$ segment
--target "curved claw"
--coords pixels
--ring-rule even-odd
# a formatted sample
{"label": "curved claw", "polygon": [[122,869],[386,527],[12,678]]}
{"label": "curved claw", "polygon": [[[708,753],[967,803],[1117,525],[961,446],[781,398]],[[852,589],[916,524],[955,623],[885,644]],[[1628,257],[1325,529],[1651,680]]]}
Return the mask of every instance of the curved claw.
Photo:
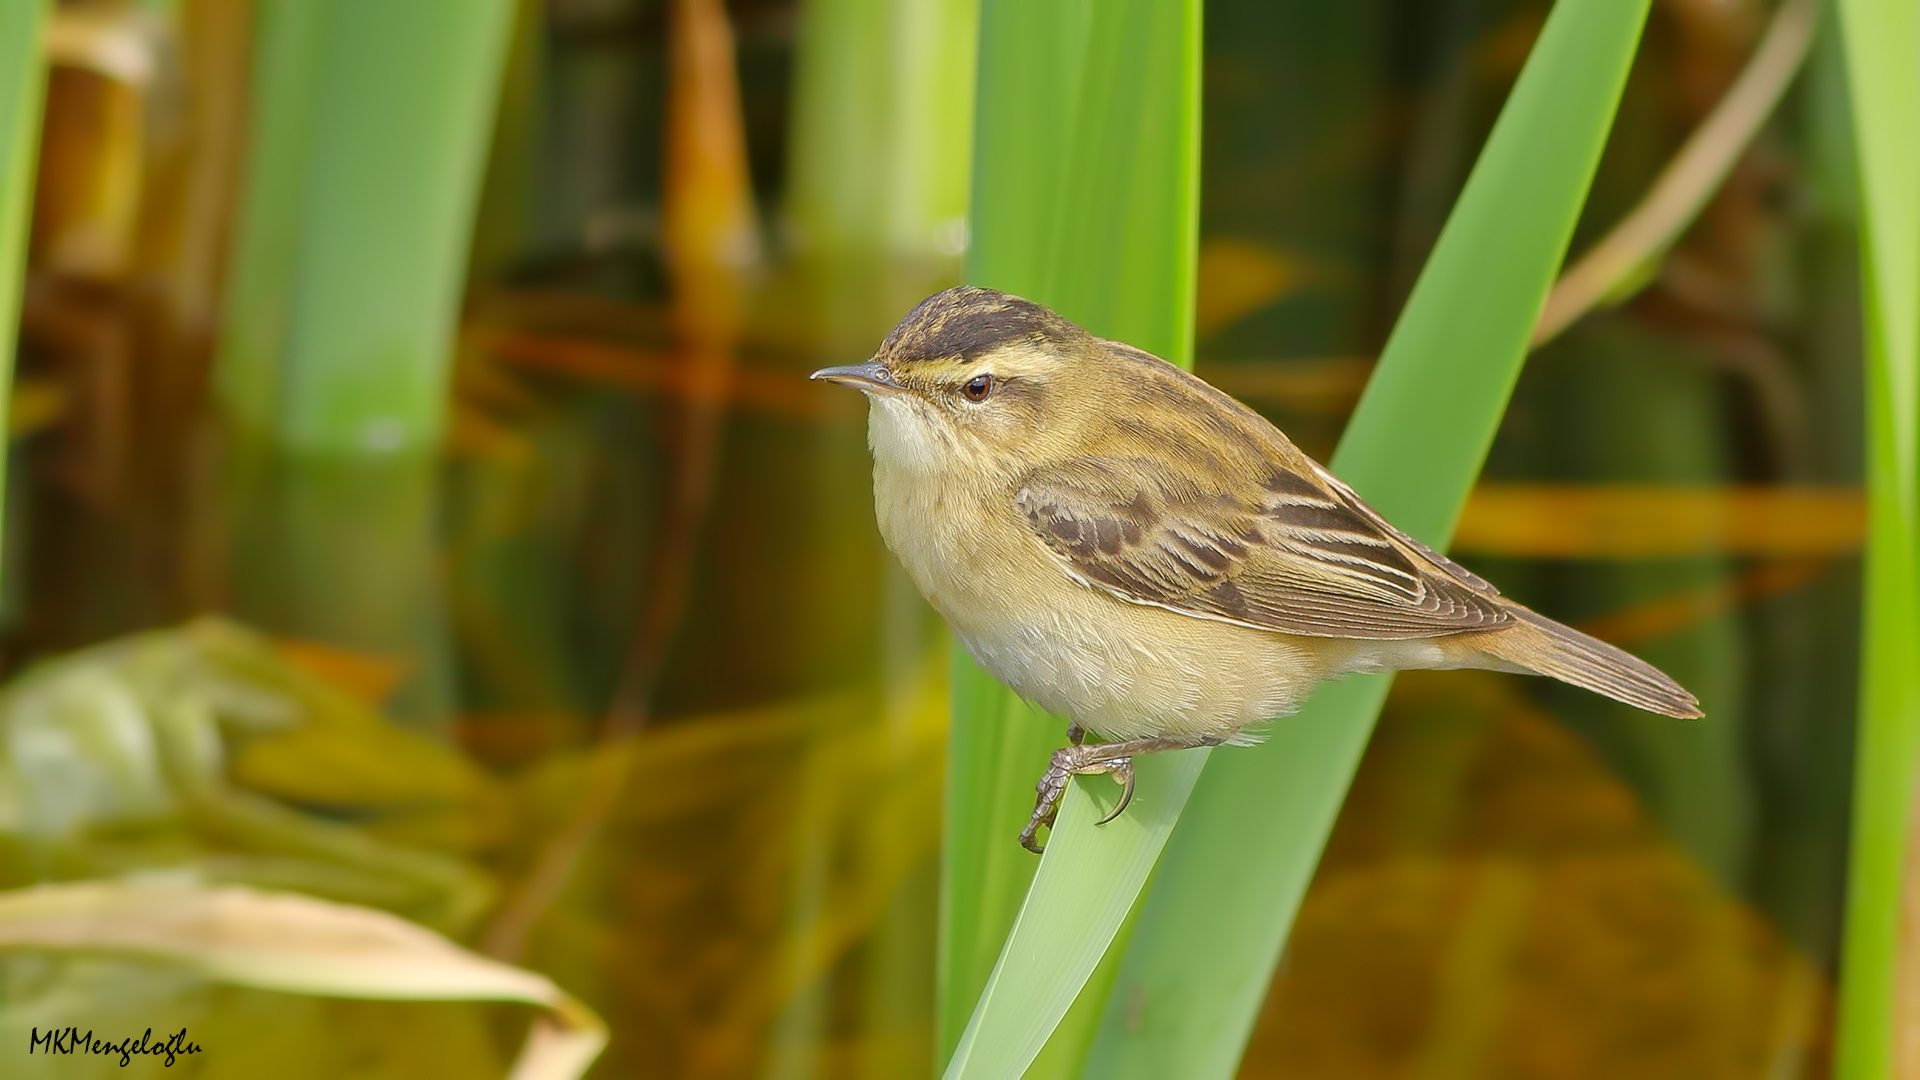
{"label": "curved claw", "polygon": [[1027,850],[1035,854],[1044,854],[1044,846],[1038,842],[1038,830],[1043,826],[1051,829],[1055,822],[1058,807],[1049,805],[1044,811],[1038,807],[1022,832],[1019,839],[1022,846]]}
{"label": "curved claw", "polygon": [[1112,762],[1111,774],[1123,785],[1122,794],[1114,809],[1095,824],[1104,825],[1120,816],[1129,806],[1135,790],[1135,773],[1130,760],[1122,758]]}

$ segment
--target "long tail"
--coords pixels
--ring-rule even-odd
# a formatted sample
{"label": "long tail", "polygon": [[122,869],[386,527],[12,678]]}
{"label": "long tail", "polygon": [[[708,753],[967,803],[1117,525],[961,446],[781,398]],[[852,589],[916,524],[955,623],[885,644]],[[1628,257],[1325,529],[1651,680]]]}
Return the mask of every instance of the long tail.
{"label": "long tail", "polygon": [[1696,698],[1664,673],[1620,649],[1543,616],[1517,604],[1508,605],[1520,621],[1506,628],[1489,634],[1475,644],[1493,658],[1587,689],[1641,709],[1686,720],[1704,716]]}

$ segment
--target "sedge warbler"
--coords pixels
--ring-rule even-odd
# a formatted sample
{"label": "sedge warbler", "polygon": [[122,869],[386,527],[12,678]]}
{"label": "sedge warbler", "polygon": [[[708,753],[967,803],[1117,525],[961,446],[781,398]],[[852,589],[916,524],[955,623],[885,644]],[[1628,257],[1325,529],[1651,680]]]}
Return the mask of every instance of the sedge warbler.
{"label": "sedge warbler", "polygon": [[1042,306],[998,291],[962,286],[925,299],[890,332],[871,361],[812,374],[867,394],[878,528],[912,579],[979,663],[1029,702],[1070,719],[1070,745],[1054,753],[1021,843],[1034,850],[1073,774],[1108,773],[1125,786],[1115,817],[1133,794],[1133,756],[1150,752],[1253,741],[1252,726],[1294,711],[1320,682],[1349,673],[1424,668],[1480,668],[1547,675],[1649,711],[1686,719],[1702,716],[1696,699],[1669,677],[1633,656],[1507,600],[1486,581],[1396,529],[1262,417],[1188,372],[1138,349],[1094,336]]}

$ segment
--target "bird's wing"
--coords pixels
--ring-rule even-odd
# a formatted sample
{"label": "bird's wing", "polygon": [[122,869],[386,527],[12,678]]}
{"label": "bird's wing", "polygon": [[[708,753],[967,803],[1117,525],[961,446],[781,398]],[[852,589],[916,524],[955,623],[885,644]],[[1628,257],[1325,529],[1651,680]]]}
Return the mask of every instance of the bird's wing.
{"label": "bird's wing", "polygon": [[1515,619],[1491,585],[1392,527],[1347,487],[1303,456],[1297,465],[1276,464],[1262,484],[1235,484],[1230,492],[1198,490],[1149,458],[1103,463],[1087,459],[1037,471],[1022,484],[1014,500],[1035,534],[1074,578],[1132,603],[1159,606],[1179,613],[1301,635],[1373,639],[1401,639],[1497,628]]}

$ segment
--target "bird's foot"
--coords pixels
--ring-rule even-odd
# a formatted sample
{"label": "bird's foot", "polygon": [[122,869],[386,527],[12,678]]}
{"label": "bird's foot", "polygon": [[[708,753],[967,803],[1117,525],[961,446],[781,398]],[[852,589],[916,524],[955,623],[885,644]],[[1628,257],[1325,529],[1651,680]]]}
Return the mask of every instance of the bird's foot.
{"label": "bird's foot", "polygon": [[[1114,809],[1096,824],[1104,825],[1115,819],[1129,806],[1135,791],[1134,756],[1145,753],[1219,745],[1222,739],[1208,734],[1146,737],[1111,743],[1083,744],[1076,739],[1073,744],[1055,751],[1048,768],[1036,786],[1037,797],[1035,809],[1020,837],[1021,844],[1030,851],[1040,854],[1043,849],[1036,838],[1040,828],[1054,826],[1059,804],[1072,777],[1076,775],[1107,774],[1123,787],[1122,793]],[[1076,734],[1084,737],[1085,731],[1076,724],[1069,728],[1070,739]]]}
{"label": "bird's foot", "polygon": [[1038,843],[1037,832],[1043,826],[1051,829],[1055,822],[1060,802],[1072,777],[1076,775],[1107,774],[1123,786],[1123,792],[1114,809],[1097,823],[1103,825],[1111,821],[1126,809],[1134,794],[1135,776],[1131,756],[1111,756],[1107,752],[1113,744],[1095,744],[1090,746],[1077,742],[1054,752],[1049,767],[1036,786],[1037,797],[1035,808],[1019,840],[1026,849],[1037,854],[1045,849]]}

